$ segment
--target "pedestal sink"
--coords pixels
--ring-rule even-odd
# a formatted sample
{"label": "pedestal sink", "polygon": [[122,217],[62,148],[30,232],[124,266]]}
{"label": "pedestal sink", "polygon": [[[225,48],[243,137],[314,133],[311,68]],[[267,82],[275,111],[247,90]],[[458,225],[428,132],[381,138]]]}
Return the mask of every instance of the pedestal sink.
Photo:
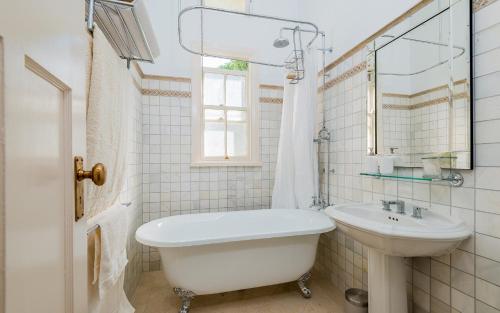
{"label": "pedestal sink", "polygon": [[451,216],[444,216],[428,211],[423,212],[421,219],[413,218],[410,211],[403,214],[383,210],[382,205],[361,203],[357,204],[338,205],[329,207],[325,210],[326,214],[336,221],[337,227],[349,236],[369,247],[368,260],[368,277],[369,313],[407,313],[406,274],[403,257],[432,256],[438,256],[450,253],[465,239],[471,235],[464,222]]}

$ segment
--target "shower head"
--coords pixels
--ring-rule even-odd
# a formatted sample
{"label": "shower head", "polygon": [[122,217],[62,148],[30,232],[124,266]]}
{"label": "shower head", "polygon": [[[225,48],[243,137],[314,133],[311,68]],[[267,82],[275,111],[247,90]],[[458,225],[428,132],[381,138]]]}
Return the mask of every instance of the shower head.
{"label": "shower head", "polygon": [[279,38],[275,39],[273,43],[273,46],[277,48],[283,48],[288,46],[289,44],[289,40],[286,38],[282,36],[282,30],[280,30],[280,33]]}
{"label": "shower head", "polygon": [[289,44],[289,40],[283,37],[279,37],[281,38],[278,38],[274,41],[273,46],[277,48],[283,48],[288,46]]}

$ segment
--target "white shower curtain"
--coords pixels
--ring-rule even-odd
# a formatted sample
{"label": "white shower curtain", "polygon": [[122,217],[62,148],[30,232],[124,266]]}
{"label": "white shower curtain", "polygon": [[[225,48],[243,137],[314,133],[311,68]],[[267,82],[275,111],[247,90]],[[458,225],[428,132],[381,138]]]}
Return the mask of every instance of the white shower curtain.
{"label": "white shower curtain", "polygon": [[318,179],[316,154],[314,144],[317,92],[317,71],[315,59],[315,49],[311,47],[305,51],[304,56],[305,78],[294,85],[285,80],[284,96],[278,155],[272,199],[272,209],[309,208],[313,201],[313,196],[317,194]]}

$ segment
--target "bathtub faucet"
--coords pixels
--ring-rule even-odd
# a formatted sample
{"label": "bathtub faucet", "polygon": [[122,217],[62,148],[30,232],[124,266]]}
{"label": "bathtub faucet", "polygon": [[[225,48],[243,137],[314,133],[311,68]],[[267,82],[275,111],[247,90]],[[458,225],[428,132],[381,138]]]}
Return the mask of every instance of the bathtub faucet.
{"label": "bathtub faucet", "polygon": [[329,205],[325,199],[323,197],[319,196],[312,196],[312,201],[313,199],[311,206],[310,204],[310,208],[316,207],[320,208],[317,210],[323,210],[327,207],[329,206]]}

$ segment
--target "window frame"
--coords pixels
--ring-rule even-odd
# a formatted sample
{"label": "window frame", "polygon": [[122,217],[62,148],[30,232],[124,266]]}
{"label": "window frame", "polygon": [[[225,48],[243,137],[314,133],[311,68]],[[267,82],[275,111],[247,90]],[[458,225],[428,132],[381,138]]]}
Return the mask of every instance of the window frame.
{"label": "window frame", "polygon": [[[250,8],[251,2],[253,0],[245,0],[245,10],[243,11],[237,11],[239,12],[248,13],[250,12]],[[216,8],[227,9],[229,8],[224,8],[220,6],[216,6]],[[203,1],[203,5],[206,5],[204,0]]]}
{"label": "window frame", "polygon": [[[201,56],[193,56],[192,104],[192,139],[192,155],[191,166],[195,167],[208,166],[262,166],[260,155],[260,115],[258,103],[257,69],[250,64],[245,74],[243,75],[241,71],[220,69],[216,68],[203,68]],[[204,154],[204,133],[205,127],[204,110],[212,108],[226,112],[233,109],[247,112],[247,157],[230,157],[226,160],[224,156],[220,157],[206,157]],[[241,110],[241,107],[224,106],[224,108],[217,106],[204,106],[203,99],[203,79],[206,72],[227,75],[246,76],[246,110]],[[227,150],[227,137],[225,139],[226,148]],[[242,59],[240,56],[236,58]]]}

